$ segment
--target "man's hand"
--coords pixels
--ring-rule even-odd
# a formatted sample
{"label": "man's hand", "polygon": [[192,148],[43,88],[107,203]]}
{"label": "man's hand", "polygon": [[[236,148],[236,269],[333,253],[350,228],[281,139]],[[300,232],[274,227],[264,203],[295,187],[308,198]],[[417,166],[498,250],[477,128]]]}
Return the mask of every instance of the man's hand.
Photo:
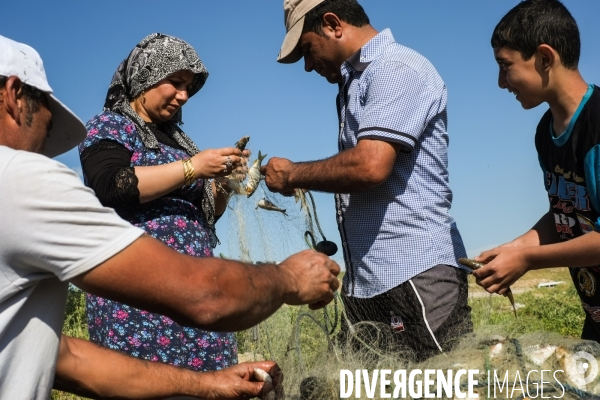
{"label": "man's hand", "polygon": [[476,283],[481,286],[487,291],[491,293],[496,293],[504,295],[512,284],[528,271],[530,267],[527,260],[526,253],[527,247],[516,246],[507,244],[482,253],[474,259],[479,262],[488,264],[472,273],[476,278]]}
{"label": "man's hand", "polygon": [[[210,383],[210,387],[200,396],[204,399],[246,399],[256,397],[261,397],[274,390],[278,393],[281,393],[282,387],[283,375],[275,362],[271,361],[265,361],[261,362],[251,362],[238,364],[223,370],[204,373],[210,378],[205,380]],[[259,368],[265,371],[271,376],[273,383],[258,381],[254,374],[254,368]]]}
{"label": "man's hand", "polygon": [[[69,337],[62,335],[60,343],[60,347],[57,361],[54,388],[93,398],[161,399],[166,397],[181,396],[199,397],[205,399],[246,399],[265,395],[273,390],[281,395],[283,376],[277,364],[272,361],[242,363],[223,370],[210,372],[198,372],[157,362],[138,359],[94,344],[85,340]],[[262,369],[272,377],[272,383],[262,382],[254,374],[254,368]]]}
{"label": "man's hand", "polygon": [[291,256],[278,265],[287,274],[286,283],[290,283],[291,291],[285,296],[285,304],[294,305],[308,304],[312,310],[324,307],[333,299],[334,293],[339,287],[340,283],[337,277],[341,269],[338,264],[325,255],[312,250],[305,250]]}
{"label": "man's hand", "polygon": [[267,164],[261,167],[261,174],[265,176],[265,182],[268,188],[272,192],[283,193],[287,194],[294,189],[294,188],[289,185],[289,176],[293,167],[294,163],[287,159],[281,158],[273,157],[269,159]]}

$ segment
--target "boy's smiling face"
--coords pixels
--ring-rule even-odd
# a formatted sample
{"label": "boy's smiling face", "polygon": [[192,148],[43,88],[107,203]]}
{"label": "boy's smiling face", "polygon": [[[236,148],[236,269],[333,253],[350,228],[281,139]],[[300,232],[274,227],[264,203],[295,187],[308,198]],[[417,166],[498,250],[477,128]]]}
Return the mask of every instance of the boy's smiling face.
{"label": "boy's smiling face", "polygon": [[503,48],[494,49],[494,55],[499,67],[498,84],[500,88],[505,89],[514,94],[524,109],[532,109],[547,100],[544,97],[544,83],[540,72],[536,64],[538,57],[537,51],[529,60],[524,60],[520,52],[505,47]]}

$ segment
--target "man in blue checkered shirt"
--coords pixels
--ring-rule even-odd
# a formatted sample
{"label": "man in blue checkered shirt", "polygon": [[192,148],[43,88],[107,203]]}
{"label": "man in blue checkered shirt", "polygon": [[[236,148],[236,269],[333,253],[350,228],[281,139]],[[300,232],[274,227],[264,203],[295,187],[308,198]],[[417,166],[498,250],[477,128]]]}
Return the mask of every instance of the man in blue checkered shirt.
{"label": "man in blue checkered shirt", "polygon": [[320,161],[297,163],[274,157],[261,169],[270,191],[288,194],[294,187],[335,193],[338,225],[341,236],[346,267],[342,296],[347,316],[342,332],[344,338],[352,339],[356,333],[369,334],[370,321],[382,324],[385,340],[378,344],[404,353],[409,358],[421,360],[449,349],[472,328],[467,297],[466,273],[457,265],[457,258],[467,256],[455,222],[449,214],[452,196],[448,181],[447,160],[448,138],[447,131],[446,87],[432,64],[418,53],[395,42],[390,29],[378,33],[372,26],[362,7],[354,0],[283,0],[287,33],[278,58],[280,63],[294,63],[304,58],[306,72],[314,70],[330,82],[340,85],[337,103],[339,122],[339,154]]}

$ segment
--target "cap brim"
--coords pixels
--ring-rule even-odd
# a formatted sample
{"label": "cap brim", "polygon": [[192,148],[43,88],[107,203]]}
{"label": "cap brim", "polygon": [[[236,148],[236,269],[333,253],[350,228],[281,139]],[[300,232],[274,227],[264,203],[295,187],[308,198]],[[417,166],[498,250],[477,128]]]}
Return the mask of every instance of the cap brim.
{"label": "cap brim", "polygon": [[50,110],[52,114],[52,127],[48,134],[43,154],[52,158],[64,153],[75,147],[86,138],[87,131],[82,121],[67,107],[63,104],[53,95],[49,93],[48,97],[50,102]]}
{"label": "cap brim", "polygon": [[300,38],[302,34],[304,23],[305,17],[300,18],[293,27],[288,31],[284,39],[277,61],[281,63],[288,64],[294,63],[300,60],[302,57],[299,44]]}

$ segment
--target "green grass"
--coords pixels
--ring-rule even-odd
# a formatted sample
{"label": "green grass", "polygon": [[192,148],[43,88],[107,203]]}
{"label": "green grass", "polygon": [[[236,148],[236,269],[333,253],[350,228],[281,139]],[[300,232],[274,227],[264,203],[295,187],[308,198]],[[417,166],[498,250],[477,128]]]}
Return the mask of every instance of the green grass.
{"label": "green grass", "polygon": [[553,288],[537,288],[527,292],[514,295],[515,303],[525,305],[516,312],[519,317],[515,318],[509,300],[501,296],[493,295],[480,298],[470,298],[470,304],[472,308],[472,319],[476,330],[500,328],[505,332],[513,336],[540,331],[554,332],[564,336],[579,337],[581,332],[585,316],[576,291],[574,285],[570,282]]}
{"label": "green grass", "polygon": [[66,335],[84,339],[88,339],[88,335],[87,326],[85,305],[86,303],[86,296],[84,292],[73,286],[71,286],[68,294],[64,325],[63,326],[63,333]]}
{"label": "green grass", "polygon": [[[70,287],[67,299],[67,303],[63,328],[63,333],[66,335],[79,338],[88,339],[85,305],[85,293],[71,285]],[[77,396],[64,392],[53,390],[51,395],[53,400],[71,400],[84,399],[83,397]]]}

